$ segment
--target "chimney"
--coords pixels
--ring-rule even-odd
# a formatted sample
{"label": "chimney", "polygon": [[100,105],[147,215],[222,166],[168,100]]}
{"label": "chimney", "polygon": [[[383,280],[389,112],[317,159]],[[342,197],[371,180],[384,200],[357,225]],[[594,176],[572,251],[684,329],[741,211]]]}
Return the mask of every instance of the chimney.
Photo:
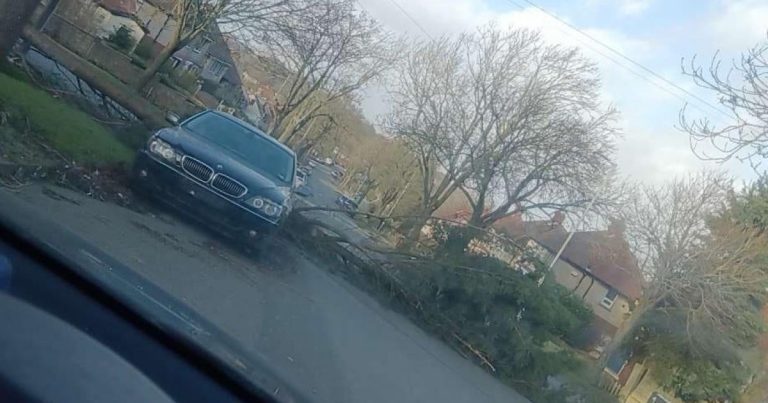
{"label": "chimney", "polygon": [[561,226],[564,221],[566,217],[564,212],[557,210],[553,215],[551,219],[551,225],[553,228],[556,227]]}
{"label": "chimney", "polygon": [[619,218],[611,218],[607,229],[610,235],[616,237],[622,237],[626,229],[626,224],[624,220]]}

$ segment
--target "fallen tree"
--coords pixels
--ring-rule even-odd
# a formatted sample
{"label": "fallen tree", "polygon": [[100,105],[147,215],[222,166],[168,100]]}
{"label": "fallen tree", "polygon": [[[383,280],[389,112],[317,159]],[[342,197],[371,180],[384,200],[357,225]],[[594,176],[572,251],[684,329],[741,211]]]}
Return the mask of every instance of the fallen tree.
{"label": "fallen tree", "polygon": [[[536,274],[527,275],[511,269],[509,265],[493,257],[463,248],[468,243],[454,238],[462,237],[483,238],[482,234],[456,226],[448,220],[438,220],[430,243],[416,249],[420,252],[357,243],[313,213],[350,213],[346,210],[318,207],[296,208],[287,221],[284,231],[291,239],[333,271],[407,315],[417,324],[493,375],[508,383],[534,401],[563,401],[570,396],[580,395],[588,401],[612,401],[600,391],[573,385],[557,390],[547,390],[547,377],[570,371],[580,371],[580,364],[563,342],[587,324],[592,316],[591,311],[559,285],[549,282],[538,288]],[[511,250],[517,250],[520,258],[541,265],[534,256],[525,254],[525,250],[508,240]],[[352,213],[373,220],[402,220],[408,217],[384,217],[366,213]],[[526,315],[514,315],[524,307]]]}

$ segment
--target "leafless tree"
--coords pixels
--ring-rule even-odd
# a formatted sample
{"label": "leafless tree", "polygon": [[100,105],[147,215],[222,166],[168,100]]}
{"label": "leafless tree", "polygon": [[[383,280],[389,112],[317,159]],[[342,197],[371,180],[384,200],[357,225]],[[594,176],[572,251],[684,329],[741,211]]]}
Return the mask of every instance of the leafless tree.
{"label": "leafless tree", "polygon": [[682,266],[683,260],[688,259],[690,251],[700,243],[701,235],[707,233],[707,218],[725,209],[731,181],[728,177],[719,172],[703,171],[684,178],[678,178],[660,186],[638,185],[636,193],[625,206],[621,214],[626,226],[626,233],[639,264],[651,282],[664,283],[664,276]]}
{"label": "leafless tree", "polygon": [[290,137],[311,123],[314,119],[322,117],[322,108],[335,100],[352,96],[358,90],[377,77],[390,66],[395,55],[393,38],[373,19],[359,9],[354,0],[319,0],[303,12],[288,16],[278,28],[267,32],[253,33],[249,42],[266,52],[289,72],[277,94],[278,101],[269,130],[271,135],[283,139]]}
{"label": "leafless tree", "polygon": [[184,47],[201,34],[211,29],[213,24],[219,24],[225,32],[242,31],[246,32],[274,30],[276,26],[280,26],[288,16],[306,10],[311,0],[305,0],[301,2],[286,0],[176,0],[170,13],[173,23],[173,34],[169,42],[158,55],[154,58],[134,84],[135,88],[142,89],[152,78],[166,61],[176,52]]}
{"label": "leafless tree", "polygon": [[566,209],[582,207],[597,195],[597,186],[613,169],[612,154],[616,131],[613,126],[614,109],[601,109],[596,67],[575,50],[545,44],[538,33],[526,30],[500,30],[490,26],[473,33],[416,45],[401,67],[398,86],[392,91],[394,108],[385,122],[389,130],[405,139],[419,158],[424,196],[421,214],[427,218],[457,190],[466,195],[473,213],[470,220],[472,225],[486,227],[507,215],[538,209]]}
{"label": "leafless tree", "polygon": [[473,212],[470,223],[484,228],[507,215],[535,210],[550,209],[566,210],[584,207],[593,197],[604,203],[617,195],[604,191],[605,176],[613,170],[612,156],[616,131],[612,124],[615,114],[613,109],[602,110],[599,99],[599,83],[596,67],[575,50],[543,44],[537,34],[525,31],[502,32],[486,28],[474,36],[467,53],[471,89],[467,101],[468,115],[480,122],[470,138],[470,144],[476,144],[475,153],[469,155],[471,176],[460,188],[468,198]]}
{"label": "leafless tree", "polygon": [[757,232],[737,223],[723,214],[727,210],[732,181],[720,172],[701,172],[682,179],[674,180],[660,187],[640,186],[636,198],[625,207],[623,215],[628,240],[647,280],[642,300],[614,339],[614,345],[618,344],[649,311],[673,311],[685,317],[689,341],[696,343],[697,332],[704,328],[725,329],[737,327],[746,315],[745,305],[749,304],[749,297],[764,294],[768,276],[762,264],[766,256],[766,237]]}
{"label": "leafless tree", "polygon": [[[424,43],[416,43],[398,67],[395,85],[390,89],[392,110],[384,119],[384,125],[389,132],[402,138],[416,156],[418,164],[422,197],[418,214],[421,218],[412,223],[411,238],[416,237],[430,215],[446,201],[470,175],[466,155],[472,152],[468,143],[448,136],[455,101],[466,89],[461,70],[463,64],[461,51],[467,36],[463,35],[455,39],[447,37]],[[445,172],[438,171],[441,166]]]}
{"label": "leafless tree", "polygon": [[[729,67],[724,67],[719,55],[715,54],[706,68],[698,63],[694,56],[688,65],[682,64],[683,74],[691,77],[696,85],[712,92],[719,98],[719,103],[729,111],[729,122],[722,125],[717,125],[707,118],[692,118],[686,106],[680,111],[679,122],[682,129],[690,135],[691,147],[699,158],[710,160],[722,161],[734,158],[750,162],[756,170],[768,155],[768,41],[757,45],[732,62]],[[715,153],[707,153],[707,149],[702,149],[701,145],[710,145],[715,149]]]}

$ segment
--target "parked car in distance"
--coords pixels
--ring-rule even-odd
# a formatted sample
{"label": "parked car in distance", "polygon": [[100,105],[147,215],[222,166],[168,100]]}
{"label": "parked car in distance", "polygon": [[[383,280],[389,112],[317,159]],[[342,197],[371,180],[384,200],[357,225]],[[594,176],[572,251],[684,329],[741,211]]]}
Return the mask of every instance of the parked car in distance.
{"label": "parked car in distance", "polygon": [[276,229],[291,208],[296,170],[296,157],[293,151],[253,126],[230,115],[214,111],[204,111],[171,128],[164,128],[155,133],[138,153],[134,165],[135,180],[139,188],[148,190],[151,195],[193,218],[209,223],[215,228],[243,238],[257,240]]}
{"label": "parked car in distance", "polygon": [[[349,212],[353,212],[357,211],[358,207],[357,203],[349,197],[344,195],[340,195],[335,201],[338,206],[343,209]],[[349,214],[352,215],[354,214]]]}
{"label": "parked car in distance", "polygon": [[335,170],[334,169],[331,173],[331,176],[336,180],[341,180],[342,177],[343,179],[343,173],[339,171]]}
{"label": "parked car in distance", "polygon": [[296,172],[296,178],[297,186],[304,186],[306,183],[308,176],[306,172],[300,169],[299,168]]}
{"label": "parked car in distance", "polygon": [[324,160],[324,164],[330,166],[333,164],[333,160],[330,158],[325,158]]}

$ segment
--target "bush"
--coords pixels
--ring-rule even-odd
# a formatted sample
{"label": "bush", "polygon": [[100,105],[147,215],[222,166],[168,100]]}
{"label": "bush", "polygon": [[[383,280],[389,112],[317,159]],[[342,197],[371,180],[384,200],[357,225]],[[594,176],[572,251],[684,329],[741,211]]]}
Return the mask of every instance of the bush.
{"label": "bush", "polygon": [[120,27],[110,34],[107,40],[118,48],[124,50],[130,50],[133,46],[135,42],[132,36],[132,30],[125,25],[121,25]]}
{"label": "bush", "polygon": [[172,75],[172,77],[175,83],[182,88],[191,93],[195,92],[197,90],[198,80],[198,75],[190,71],[186,70],[175,70]]}
{"label": "bush", "polygon": [[165,83],[173,87],[178,87],[190,93],[194,93],[197,89],[199,75],[193,71],[182,68],[174,67],[172,61],[168,60],[160,67],[160,72],[166,75]]}
{"label": "bush", "polygon": [[151,41],[140,41],[136,47],[133,52],[134,55],[146,62],[152,58],[153,45]]}

